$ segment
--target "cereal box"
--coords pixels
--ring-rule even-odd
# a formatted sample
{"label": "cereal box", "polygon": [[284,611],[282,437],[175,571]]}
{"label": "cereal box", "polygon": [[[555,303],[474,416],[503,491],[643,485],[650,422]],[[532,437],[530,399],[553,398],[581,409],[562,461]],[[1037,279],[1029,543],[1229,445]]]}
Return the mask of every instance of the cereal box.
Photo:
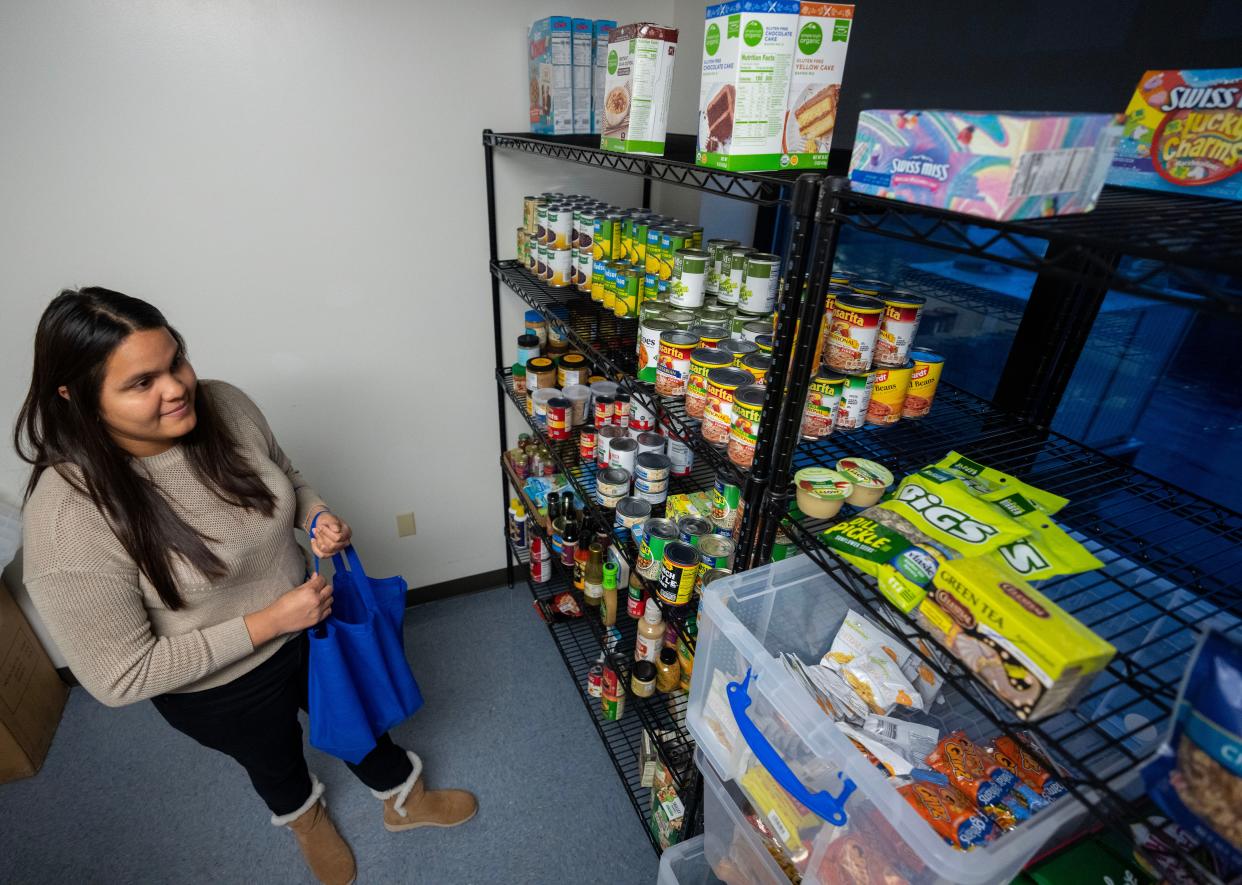
{"label": "cereal box", "polygon": [[697,162],[701,165],[734,170],[778,170],[789,163],[783,156],[783,133],[790,76],[793,65],[800,6],[798,0],[737,0],[707,7],[700,92]]}
{"label": "cereal box", "polygon": [[597,134],[601,133],[603,114],[602,107],[607,71],[607,63],[608,45],[611,32],[616,26],[616,22],[612,20],[594,20],[592,32],[592,75],[590,117],[590,133]]}
{"label": "cereal box", "polygon": [[571,25],[572,37],[572,72],[571,79],[572,101],[572,131],[577,134],[585,134],[590,132],[591,118],[591,89],[593,74],[593,23],[591,19],[574,18]]}
{"label": "cereal box", "polygon": [[536,22],[531,26],[528,39],[529,61],[530,127],[532,132],[539,134],[571,134],[574,130],[572,82],[572,19],[562,16],[552,16]]}
{"label": "cereal box", "polygon": [[860,115],[848,177],[853,191],[999,220],[1019,219],[1086,212],[1093,209],[1108,172],[1120,130],[1112,115],[1079,113],[989,113],[938,111],[865,110]]}
{"label": "cereal box", "polygon": [[1147,71],[1135,91],[1126,112],[1124,128],[1108,181],[1114,184],[1238,200],[1242,199],[1242,68],[1228,69]]}
{"label": "cereal box", "polygon": [[635,23],[611,30],[602,111],[601,149],[617,152],[663,156],[678,33],[677,29],[649,23]]}
{"label": "cereal box", "polygon": [[800,5],[796,50],[793,59],[783,136],[783,150],[791,168],[826,168],[836,123],[847,48],[853,21],[854,5],[802,1]]}

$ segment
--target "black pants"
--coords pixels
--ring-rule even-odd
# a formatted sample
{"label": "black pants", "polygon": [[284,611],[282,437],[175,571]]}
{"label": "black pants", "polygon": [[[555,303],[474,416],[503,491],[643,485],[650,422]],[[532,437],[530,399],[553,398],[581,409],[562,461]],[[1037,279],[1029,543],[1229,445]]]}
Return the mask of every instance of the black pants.
{"label": "black pants", "polygon": [[[256,790],[275,815],[282,816],[298,810],[311,795],[312,784],[303,753],[302,730],[297,711],[307,709],[308,642],[304,634],[290,640],[274,655],[257,668],[224,685],[198,692],[160,695],[151,701],[171,726],[203,745],[231,756],[244,767]],[[360,763],[346,765],[365,785],[376,791],[387,791],[403,783],[413,771],[408,755],[385,734],[381,736],[376,746]]]}

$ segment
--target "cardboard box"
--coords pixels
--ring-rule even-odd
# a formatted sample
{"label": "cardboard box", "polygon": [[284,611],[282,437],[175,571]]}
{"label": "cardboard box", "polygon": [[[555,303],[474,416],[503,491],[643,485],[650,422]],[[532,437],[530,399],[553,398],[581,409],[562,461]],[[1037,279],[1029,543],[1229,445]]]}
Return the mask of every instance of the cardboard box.
{"label": "cardboard box", "polygon": [[614,29],[610,36],[607,60],[607,74],[602,104],[601,149],[643,155],[663,156],[678,34],[677,29],[649,23],[636,23]]}
{"label": "cardboard box", "polygon": [[574,134],[586,134],[590,133],[591,117],[591,90],[593,75],[593,21],[589,19],[573,18],[572,23],[572,124]]}
{"label": "cardboard box", "polygon": [[599,134],[602,130],[603,111],[602,107],[604,91],[607,75],[607,59],[610,36],[617,23],[613,20],[596,20],[593,25],[592,58],[592,72],[590,133]]}
{"label": "cardboard box", "polygon": [[791,168],[826,168],[837,118],[839,99],[854,11],[853,5],[802,1],[800,5],[796,49],[794,54],[784,126],[784,150]]}
{"label": "cardboard box", "polygon": [[1113,184],[1237,200],[1242,200],[1242,69],[1146,71],[1128,104],[1123,132],[1107,182]]}
{"label": "cardboard box", "polygon": [[1087,212],[1094,207],[1110,166],[1121,128],[1111,114],[866,110],[860,114],[848,177],[853,191],[998,220],[1021,219]]}
{"label": "cardboard box", "polygon": [[68,691],[7,588],[0,582],[0,783],[31,776],[42,766],[61,717]]}
{"label": "cardboard box", "polygon": [[552,16],[535,22],[531,27],[528,36],[530,115],[531,132],[539,134],[573,134],[572,53],[572,19],[564,16]]}

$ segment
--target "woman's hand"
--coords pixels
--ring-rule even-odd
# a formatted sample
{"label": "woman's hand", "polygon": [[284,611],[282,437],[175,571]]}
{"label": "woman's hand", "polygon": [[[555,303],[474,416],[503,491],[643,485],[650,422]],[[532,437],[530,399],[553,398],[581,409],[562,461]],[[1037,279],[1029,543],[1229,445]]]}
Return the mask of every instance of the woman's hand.
{"label": "woman's hand", "polygon": [[305,583],[286,592],[270,605],[245,617],[245,622],[253,644],[256,648],[279,636],[299,632],[318,624],[330,615],[332,608],[332,587],[319,574],[315,574]]}
{"label": "woman's hand", "polygon": [[345,549],[350,544],[352,537],[352,532],[348,524],[335,515],[327,511],[323,511],[315,524],[310,544],[313,553],[321,559],[329,558]]}

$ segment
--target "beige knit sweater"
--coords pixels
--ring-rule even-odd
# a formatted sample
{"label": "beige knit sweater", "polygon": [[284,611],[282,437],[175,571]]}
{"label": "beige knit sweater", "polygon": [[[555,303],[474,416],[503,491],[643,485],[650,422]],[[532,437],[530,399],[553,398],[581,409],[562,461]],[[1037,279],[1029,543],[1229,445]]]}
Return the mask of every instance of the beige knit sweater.
{"label": "beige knit sweater", "polygon": [[123,547],[98,508],[53,469],[45,470],[24,512],[24,580],[35,605],[72,670],[86,690],[108,706],[121,706],[165,693],[197,691],[224,684],[255,668],[278,650],[288,636],[254,649],[244,619],[305,580],[306,558],[293,533],[323,501],[291,465],[257,406],[237,388],[219,381],[200,381],[253,467],[277,500],[273,517],[223,503],[194,475],[179,444],[159,455],[135,460],[135,468],[150,476],[187,524],[216,541],[207,543],[228,569],[224,577],[214,582],[177,557],[172,564],[177,586],[187,605],[178,611],[169,611]]}

